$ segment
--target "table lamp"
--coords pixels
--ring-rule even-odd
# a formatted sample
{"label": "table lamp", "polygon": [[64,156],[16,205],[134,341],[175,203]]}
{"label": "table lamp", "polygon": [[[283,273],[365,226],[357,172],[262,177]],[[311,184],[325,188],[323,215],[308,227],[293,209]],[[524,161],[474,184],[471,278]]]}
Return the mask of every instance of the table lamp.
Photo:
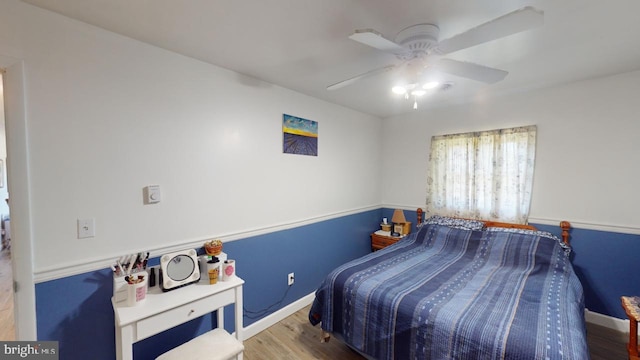
{"label": "table lamp", "polygon": [[400,236],[404,231],[404,224],[406,223],[406,219],[404,215],[404,212],[400,209],[395,209],[392,218],[392,230],[391,235],[394,236]]}

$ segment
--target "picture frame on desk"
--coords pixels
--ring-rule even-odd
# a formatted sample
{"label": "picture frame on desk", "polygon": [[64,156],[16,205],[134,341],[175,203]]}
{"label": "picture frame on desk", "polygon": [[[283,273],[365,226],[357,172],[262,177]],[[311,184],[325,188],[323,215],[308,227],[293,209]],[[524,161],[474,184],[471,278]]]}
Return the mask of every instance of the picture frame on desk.
{"label": "picture frame on desk", "polygon": [[403,233],[404,229],[404,224],[402,223],[394,223],[392,226],[391,236],[398,237]]}

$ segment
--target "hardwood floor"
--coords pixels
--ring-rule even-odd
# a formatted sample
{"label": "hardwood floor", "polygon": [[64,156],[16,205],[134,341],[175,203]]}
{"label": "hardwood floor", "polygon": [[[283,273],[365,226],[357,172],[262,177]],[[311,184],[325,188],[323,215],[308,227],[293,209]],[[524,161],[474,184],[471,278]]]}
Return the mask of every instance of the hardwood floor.
{"label": "hardwood floor", "polygon": [[14,308],[13,303],[13,288],[12,286],[13,280],[11,264],[11,252],[7,249],[3,249],[0,253],[0,340],[5,341],[11,341],[15,340]]}
{"label": "hardwood floor", "polygon": [[325,343],[320,343],[321,331],[319,326],[313,327],[308,320],[308,313],[311,306],[306,307],[244,342],[245,347],[244,356],[245,360],[277,359],[282,360],[302,360],[313,359],[360,360],[364,358],[339,341],[333,339]]}
{"label": "hardwood floor", "polygon": [[587,323],[587,339],[591,357],[591,360],[628,360],[628,355],[626,345],[629,339],[628,334],[597,325]]}
{"label": "hardwood floor", "polygon": [[[244,360],[265,360],[269,359],[300,360],[323,359],[358,360],[365,359],[363,357],[339,341],[333,339],[326,343],[320,343],[321,332],[319,326],[313,327],[309,322],[307,317],[310,305],[256,335],[244,342],[245,347]],[[592,360],[627,360],[627,354],[626,350],[627,334],[619,332],[593,324],[587,324],[588,344]]]}

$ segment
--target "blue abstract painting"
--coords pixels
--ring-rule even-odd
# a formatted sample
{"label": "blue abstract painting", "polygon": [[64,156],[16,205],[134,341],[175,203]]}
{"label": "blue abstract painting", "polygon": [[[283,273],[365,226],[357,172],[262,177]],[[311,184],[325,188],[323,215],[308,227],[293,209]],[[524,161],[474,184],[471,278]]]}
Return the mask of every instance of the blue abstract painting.
{"label": "blue abstract painting", "polygon": [[294,154],[316,156],[318,155],[318,122],[285,114],[283,114],[283,152]]}

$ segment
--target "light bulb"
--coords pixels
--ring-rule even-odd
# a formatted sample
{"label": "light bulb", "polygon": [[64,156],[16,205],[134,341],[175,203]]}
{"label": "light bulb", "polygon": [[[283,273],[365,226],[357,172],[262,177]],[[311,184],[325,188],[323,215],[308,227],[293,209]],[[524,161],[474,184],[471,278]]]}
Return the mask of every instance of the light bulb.
{"label": "light bulb", "polygon": [[407,90],[402,86],[395,86],[392,88],[392,92],[393,92],[400,95],[405,94]]}
{"label": "light bulb", "polygon": [[420,96],[422,96],[427,93],[426,92],[425,90],[415,90],[411,92],[411,95],[419,97]]}
{"label": "light bulb", "polygon": [[433,89],[439,86],[439,82],[433,81],[431,81],[426,83],[421,87],[424,89]]}
{"label": "light bulb", "polygon": [[417,100],[414,100],[413,109],[417,109]]}

